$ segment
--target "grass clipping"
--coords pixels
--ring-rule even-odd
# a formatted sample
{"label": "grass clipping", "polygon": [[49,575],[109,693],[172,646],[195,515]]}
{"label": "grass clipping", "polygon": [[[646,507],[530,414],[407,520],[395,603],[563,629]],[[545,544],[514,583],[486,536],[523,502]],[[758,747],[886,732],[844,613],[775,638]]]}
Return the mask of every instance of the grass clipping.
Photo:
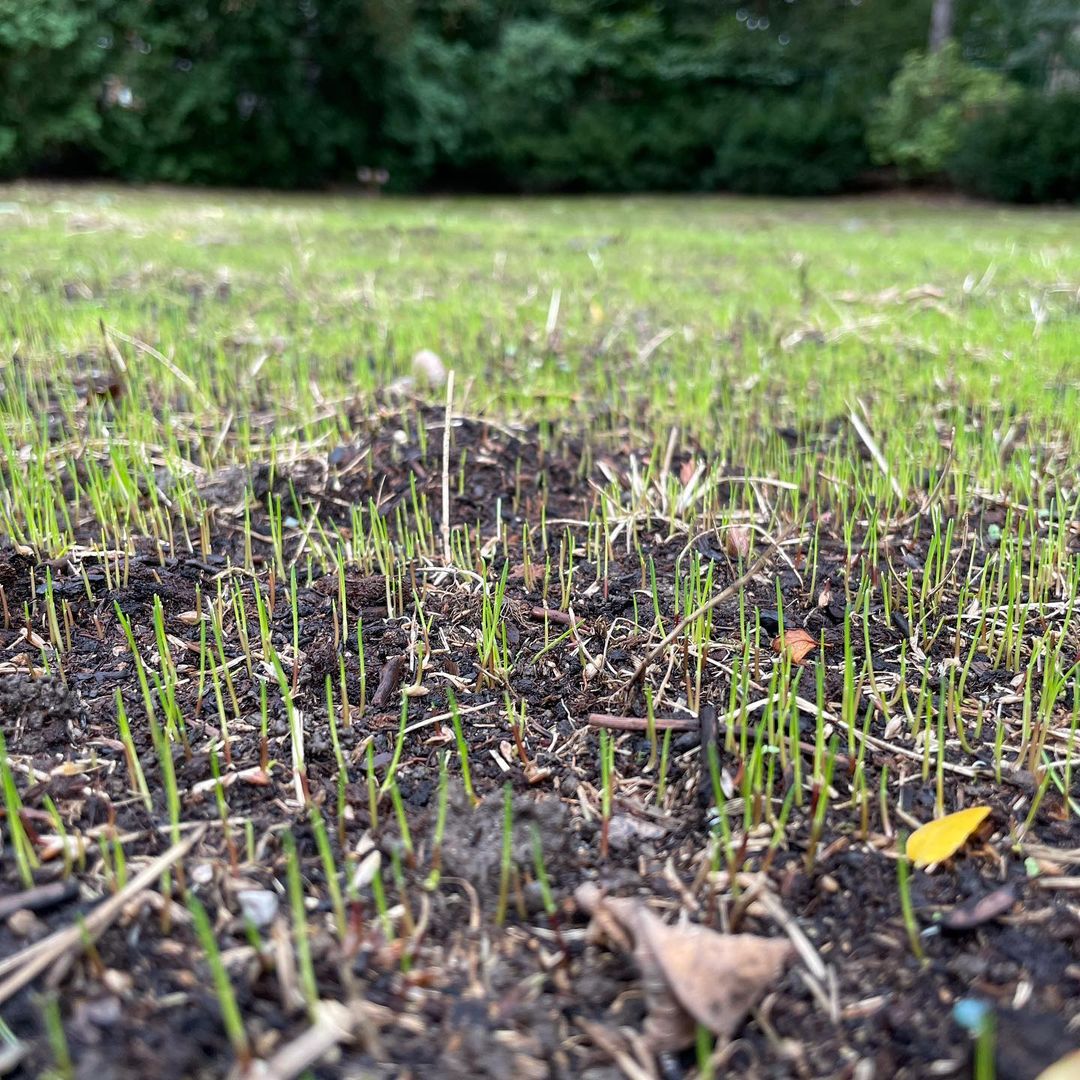
{"label": "grass clipping", "polygon": [[784,971],[793,954],[789,941],[748,934],[724,934],[694,924],[667,926],[638,899],[604,897],[597,885],[584,884],[574,893],[578,905],[592,917],[590,936],[604,938],[633,954],[640,970],[647,1009],[644,1036],[655,1052],[680,1050],[694,1043],[698,1023],[713,1033],[721,1045],[733,1038],[751,1008]]}

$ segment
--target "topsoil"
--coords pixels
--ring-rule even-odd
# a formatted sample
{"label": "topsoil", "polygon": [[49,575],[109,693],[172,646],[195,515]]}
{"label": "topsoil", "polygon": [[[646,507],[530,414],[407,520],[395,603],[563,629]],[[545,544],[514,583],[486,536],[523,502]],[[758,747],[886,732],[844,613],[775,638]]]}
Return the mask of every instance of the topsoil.
{"label": "topsoil", "polygon": [[[301,574],[298,595],[300,652],[290,676],[304,730],[307,792],[323,811],[338,867],[350,876],[369,848],[381,852],[388,906],[406,909],[389,936],[367,886],[350,906],[347,940],[338,941],[310,819],[296,798],[288,723],[276,680],[246,666],[231,613],[224,645],[241,718],[227,698],[228,754],[219,748],[230,827],[222,828],[208,750],[222,732],[211,680],[199,676],[200,627],[189,616],[244,556],[244,493],[250,484],[255,577],[243,577],[251,640],[258,641],[253,589],[270,590],[268,494],[286,500],[287,557],[302,553],[313,513],[323,528],[350,529],[353,508],[375,504],[391,530],[425,497],[438,526],[439,452],[409,439],[416,426],[388,410],[352,443],[278,471],[220,473],[201,492],[213,509],[212,553],[161,550],[147,542],[108,568],[91,552],[47,563],[32,553],[0,548],[0,574],[8,615],[0,630],[0,719],[23,804],[23,822],[42,855],[57,852],[54,804],[68,834],[88,841],[67,875],[62,857],[42,862],[34,883],[75,882],[40,905],[24,893],[6,831],[0,874],[0,958],[90,914],[118,885],[113,836],[121,839],[127,877],[171,845],[166,799],[135,670],[115,608],[127,615],[148,668],[156,670],[153,604],[161,601],[187,739],[172,746],[185,832],[201,821],[209,828],[168,884],[134,899],[96,943],[86,942],[56,988],[75,1077],[105,1080],[226,1076],[234,1061],[204,958],[182,898],[188,888],[207,906],[256,1053],[266,1057],[309,1026],[295,986],[282,835],[291,828],[302,860],[319,996],[367,1002],[363,1032],[312,1068],[309,1076],[619,1077],[611,1046],[629,1048],[646,1009],[634,958],[587,940],[572,893],[589,880],[615,895],[645,897],[662,916],[774,936],[783,932],[760,904],[738,905],[719,877],[706,877],[712,827],[695,730],[672,734],[667,796],[657,806],[645,732],[619,735],[614,814],[602,856],[596,713],[646,714],[640,687],[625,700],[615,692],[647,650],[652,608],[637,552],[616,542],[607,571],[577,560],[571,600],[581,645],[608,665],[591,671],[573,640],[543,651],[565,627],[533,609],[559,607],[559,545],[584,542],[593,481],[629,476],[629,444],[589,455],[572,435],[555,439],[558,452],[539,454],[537,433],[462,420],[454,428],[454,460],[467,451],[464,485],[453,496],[453,522],[471,528],[474,552],[505,522],[510,541],[491,552],[493,578],[510,562],[503,622],[512,666],[505,685],[479,685],[480,598],[471,578],[409,572],[432,642],[420,696],[407,698],[408,725],[447,711],[447,686],[457,686],[478,808],[465,800],[451,725],[438,720],[407,735],[397,776],[415,855],[408,854],[389,798],[371,821],[366,774],[368,746],[380,779],[391,759],[400,719],[400,689],[416,680],[415,600],[390,619],[382,576],[354,567],[345,581],[351,632],[336,633],[337,575]],[[914,957],[900,913],[895,830],[934,816],[934,777],[874,708],[869,711],[865,814],[853,800],[853,772],[844,731],[822,838],[809,868],[811,802],[796,806],[764,875],[829,971],[820,987],[793,961],[727,1049],[721,1074],[744,1077],[924,1077],[969,1075],[973,1041],[953,1016],[958,1000],[977,997],[994,1008],[998,1080],[1027,1080],[1077,1044],[1080,912],[1075,903],[1080,826],[1051,786],[1028,832],[1048,848],[1039,861],[1014,855],[1006,836],[1028,813],[1035,778],[1019,770],[1002,779],[946,772],[945,806],[990,805],[983,832],[945,867],[912,873],[912,893],[927,963]],[[816,583],[831,582],[833,600],[823,608],[809,591],[809,548],[791,548],[747,587],[746,612],[761,621],[757,699],[767,694],[779,581],[786,625],[825,634],[825,700],[840,699],[843,622],[850,618],[856,666],[864,653],[863,616],[843,607],[862,575],[883,573],[875,555],[848,565],[839,525],[822,504]],[[2,1005],[2,1015],[27,1052],[10,1076],[36,1076],[54,1060],[43,1022],[49,973]],[[731,692],[723,662],[742,650],[738,596],[717,610],[701,700],[725,714]],[[638,522],[643,556],[655,562],[665,628],[672,626],[674,564],[690,538],[657,519]],[[1021,713],[1015,673],[978,656],[967,693],[1009,724]],[[342,662],[354,718],[337,732],[349,769],[342,813],[324,695],[327,675],[338,689]],[[897,673],[905,628],[872,607],[868,631],[877,673]],[[520,551],[523,522],[539,537],[543,504],[554,571],[546,602]],[[440,754],[450,750],[451,795],[438,885],[429,885]],[[150,812],[133,793],[115,716],[121,695],[153,798]],[[57,657],[48,646],[43,594],[47,568],[69,612],[70,645]],[[1007,885],[1016,899],[994,917],[950,932],[940,918]],[[496,925],[506,784],[513,790],[513,876],[505,925]],[[982,560],[1003,507],[987,503],[957,526],[958,543]],[[693,540],[720,588],[743,570],[713,533]],[[244,929],[240,893],[264,889],[280,898],[277,914],[253,935]],[[286,582],[276,581],[273,643],[291,657],[293,625]],[[888,538],[893,557],[920,571],[926,548],[910,523]],[[761,873],[773,829],[766,821],[740,842],[746,874]],[[950,737],[946,759],[960,765],[994,760],[991,722],[967,753]],[[527,767],[516,755],[503,701],[525,704]],[[696,1065],[693,1051],[660,1057],[656,1075],[682,1076]],[[355,617],[362,616],[368,707],[361,717]],[[548,914],[533,858],[538,836],[556,912]],[[737,787],[742,763],[719,735],[720,766]],[[267,743],[260,738],[260,687],[264,681],[271,711]],[[936,689],[952,639],[926,661]],[[680,695],[685,654],[677,650],[667,700]],[[876,798],[883,767],[888,769],[890,821]],[[809,659],[800,693],[814,699],[814,658]],[[801,715],[802,740],[814,743],[815,716]],[[441,416],[426,415],[433,445],[441,439]],[[670,466],[675,473],[696,456],[689,447]],[[792,776],[776,777],[777,806]],[[939,617],[956,618],[944,597]]]}

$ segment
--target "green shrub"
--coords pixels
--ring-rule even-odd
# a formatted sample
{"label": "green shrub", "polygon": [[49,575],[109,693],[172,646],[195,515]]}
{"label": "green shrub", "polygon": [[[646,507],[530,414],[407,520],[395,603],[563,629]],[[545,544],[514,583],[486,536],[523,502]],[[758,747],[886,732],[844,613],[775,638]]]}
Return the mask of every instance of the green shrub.
{"label": "green shrub", "polygon": [[96,102],[103,71],[102,51],[97,44],[97,18],[92,5],[76,5],[67,0],[0,0],[0,175],[9,175],[46,165],[83,150],[100,127]]}
{"label": "green shrub", "polygon": [[400,190],[416,190],[445,175],[449,169],[464,170],[480,151],[476,143],[471,72],[473,55],[465,43],[448,41],[424,32],[413,36],[396,55],[396,62],[388,71],[385,97],[387,102],[381,132],[386,147],[377,164],[388,166],[394,188]]}
{"label": "green shrub", "polygon": [[876,111],[870,123],[869,142],[876,162],[896,165],[902,178],[909,180],[933,178],[942,174],[957,148],[964,126],[983,109],[1011,101],[1020,91],[999,74],[972,66],[962,58],[956,45],[952,43],[939,51],[928,55],[913,53],[906,58],[902,68],[892,82],[887,96]]}
{"label": "green shrub", "polygon": [[1048,96],[1031,91],[1001,107],[987,110],[964,127],[949,168],[950,176],[959,187],[973,194],[1011,202],[1080,201],[1080,94],[1073,92]]}
{"label": "green shrub", "polygon": [[801,96],[755,95],[732,95],[725,103],[727,109],[712,168],[706,176],[710,186],[723,190],[763,194],[808,195],[833,193],[850,187],[868,163],[862,123],[856,114],[839,103],[822,102],[815,93],[805,93]]}
{"label": "green shrub", "polygon": [[248,3],[204,7],[194,4],[156,5],[152,19],[145,2],[116,3],[109,11],[108,79],[125,90],[125,99],[112,104],[106,94],[101,106],[100,133],[93,143],[105,171],[132,179],[284,187],[319,183],[332,169],[340,146],[354,140],[351,118],[327,105],[320,83],[318,44],[304,5],[275,5],[272,10]]}

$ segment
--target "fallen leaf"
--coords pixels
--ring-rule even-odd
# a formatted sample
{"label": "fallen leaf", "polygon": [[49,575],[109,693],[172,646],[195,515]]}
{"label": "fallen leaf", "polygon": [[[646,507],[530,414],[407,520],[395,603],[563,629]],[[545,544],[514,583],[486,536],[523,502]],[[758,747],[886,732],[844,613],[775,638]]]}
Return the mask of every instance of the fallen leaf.
{"label": "fallen leaf", "polygon": [[693,1044],[698,1023],[710,1030],[723,1043],[734,1037],[751,1007],[781,975],[793,952],[789,941],[748,934],[724,934],[693,924],[666,925],[638,899],[605,898],[596,884],[581,885],[574,895],[580,907],[594,917],[590,932],[600,931],[626,949],[632,941],[634,956],[640,970],[647,1008],[644,1035],[651,1048],[656,1052],[679,1050]]}
{"label": "fallen leaf", "polygon": [[984,895],[974,898],[947,911],[941,918],[941,925],[947,929],[957,931],[973,929],[1006,913],[1017,901],[1016,889],[1011,884],[999,887]]}
{"label": "fallen leaf", "polygon": [[1040,1073],[1035,1080],[1080,1080],[1080,1049],[1066,1055]]}
{"label": "fallen leaf", "polygon": [[917,867],[943,861],[953,855],[970,837],[991,812],[991,807],[977,805],[930,822],[920,827],[908,838],[906,852]]}
{"label": "fallen leaf", "polygon": [[772,647],[778,654],[786,650],[794,664],[799,665],[818,645],[818,641],[804,629],[796,628],[785,632],[773,640]]}
{"label": "fallen leaf", "polygon": [[744,558],[749,554],[751,537],[750,530],[744,526],[731,526],[724,530],[723,538],[725,551],[731,558]]}

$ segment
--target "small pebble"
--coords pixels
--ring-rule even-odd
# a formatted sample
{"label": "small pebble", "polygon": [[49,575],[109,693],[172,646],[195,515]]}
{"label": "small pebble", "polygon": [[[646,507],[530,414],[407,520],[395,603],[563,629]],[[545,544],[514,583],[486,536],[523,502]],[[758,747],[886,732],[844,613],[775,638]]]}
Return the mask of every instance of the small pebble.
{"label": "small pebble", "polygon": [[193,868],[191,872],[191,877],[193,882],[200,885],[205,885],[210,883],[213,879],[213,868],[211,864],[207,863],[200,863]]}
{"label": "small pebble", "polygon": [[276,893],[268,890],[242,890],[237,893],[237,898],[243,915],[257,928],[263,928],[272,923],[277,914],[279,907],[279,901]]}
{"label": "small pebble", "polygon": [[46,925],[31,911],[27,909],[19,909],[11,914],[7,920],[8,929],[17,937],[26,938],[34,938],[42,936],[47,930]]}
{"label": "small pebble", "polygon": [[76,1008],[76,1012],[83,1021],[98,1027],[112,1027],[122,1018],[122,1006],[119,998],[112,995],[81,1001]]}
{"label": "small pebble", "polygon": [[131,992],[135,983],[132,976],[129,972],[113,968],[109,968],[102,974],[102,983],[112,994],[127,997]]}

